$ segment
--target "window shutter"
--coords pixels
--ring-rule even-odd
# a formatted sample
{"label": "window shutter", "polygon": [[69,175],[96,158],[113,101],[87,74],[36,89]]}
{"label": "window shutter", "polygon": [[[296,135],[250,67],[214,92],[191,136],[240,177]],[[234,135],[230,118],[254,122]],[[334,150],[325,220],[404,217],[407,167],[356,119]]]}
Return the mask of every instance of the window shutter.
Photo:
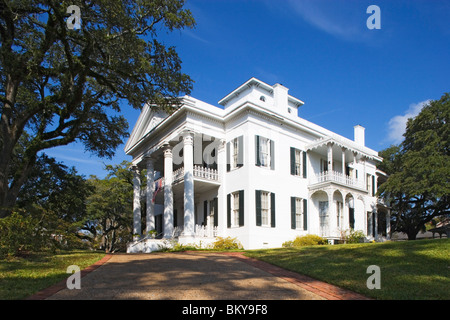
{"label": "window shutter", "polygon": [[217,227],[218,225],[218,199],[216,196],[213,200],[214,220],[214,226]]}
{"label": "window shutter", "polygon": [[244,226],[244,190],[240,190],[239,193],[239,226]]}
{"label": "window shutter", "polygon": [[174,222],[174,227],[177,227],[178,225],[178,220],[177,209],[174,209],[173,218],[174,216],[173,224]]}
{"label": "window shutter", "polygon": [[295,175],[295,148],[291,147],[290,150],[290,171],[291,175]]}
{"label": "window shutter", "polygon": [[231,226],[231,194],[227,194],[227,227],[230,228]]}
{"label": "window shutter", "polygon": [[303,171],[303,178],[307,178],[307,155],[306,151],[301,152],[303,153],[303,159],[302,163]]}
{"label": "window shutter", "polygon": [[307,206],[307,199],[303,199],[303,229],[306,230],[307,230],[307,218],[308,214],[306,213],[308,213]]}
{"label": "window shutter", "polygon": [[260,190],[256,190],[255,198],[256,210],[256,226],[260,226],[262,225],[261,208],[261,192]]}
{"label": "window shutter", "polygon": [[271,227],[275,228],[275,194],[273,193],[271,193]]}
{"label": "window shutter", "polygon": [[296,229],[296,199],[295,197],[291,197],[291,227],[292,229]]}
{"label": "window shutter", "polygon": [[275,156],[274,141],[272,140],[270,140],[270,158],[271,162],[270,165],[272,170],[276,169],[275,168]]}
{"label": "window shutter", "polygon": [[255,151],[256,163],[255,161],[256,166],[261,166],[260,155],[260,140],[258,135],[255,135]]}
{"label": "window shutter", "polygon": [[242,167],[244,163],[243,160],[244,151],[243,146],[243,136],[240,136],[236,139],[238,139],[238,152],[237,163],[237,167]]}
{"label": "window shutter", "polygon": [[230,146],[230,142],[228,142],[226,146],[227,158],[227,172],[229,172],[231,167],[231,161]]}
{"label": "window shutter", "polygon": [[204,207],[203,209],[204,213],[203,211],[204,225],[208,224],[207,223],[207,219],[208,213],[207,211],[208,207],[208,202],[206,199],[204,202]]}
{"label": "window shutter", "polygon": [[376,176],[372,175],[372,196],[375,196],[375,177]]}

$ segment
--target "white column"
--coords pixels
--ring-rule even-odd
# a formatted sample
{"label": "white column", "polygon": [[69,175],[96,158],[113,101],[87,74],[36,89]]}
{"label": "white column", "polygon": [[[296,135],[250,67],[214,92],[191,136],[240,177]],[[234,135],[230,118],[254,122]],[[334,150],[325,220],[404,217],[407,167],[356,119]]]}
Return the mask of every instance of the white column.
{"label": "white column", "polygon": [[173,193],[172,189],[173,171],[173,164],[172,151],[171,147],[167,147],[164,151],[164,218],[163,216],[164,224],[164,238],[171,238],[172,236],[174,227],[173,222]]}
{"label": "white column", "polygon": [[227,208],[227,196],[225,190],[225,185],[224,185],[226,170],[226,160],[227,162],[226,153],[226,140],[220,140],[217,145],[217,168],[219,177],[220,185],[218,191],[218,236],[224,236],[226,232],[227,224],[227,214],[226,216]]}
{"label": "white column", "polygon": [[140,183],[141,185],[140,177],[140,173],[139,169],[135,166],[133,168],[133,181],[132,179],[133,185],[133,236],[134,240],[138,240],[140,235],[141,235],[141,216],[140,193]]}
{"label": "white column", "polygon": [[154,206],[153,198],[154,188],[154,160],[148,156],[146,159],[147,170],[147,174],[146,176],[147,180],[146,199],[147,208],[146,217],[146,231],[148,235],[151,230],[155,230]]}
{"label": "white column", "polygon": [[345,168],[346,170],[345,162],[345,150],[346,149],[342,148],[342,174],[345,179],[345,176],[346,173]]}
{"label": "white column", "polygon": [[333,144],[332,143],[328,143],[327,146],[328,147],[327,154],[328,168],[328,172],[329,172],[333,171],[333,152],[332,148]]}
{"label": "white column", "polygon": [[193,149],[193,135],[189,133],[184,136],[183,142],[184,144],[183,154],[184,170],[184,230],[183,235],[189,237],[194,235],[194,226],[195,222],[194,207],[194,192],[193,169],[193,162],[194,158]]}

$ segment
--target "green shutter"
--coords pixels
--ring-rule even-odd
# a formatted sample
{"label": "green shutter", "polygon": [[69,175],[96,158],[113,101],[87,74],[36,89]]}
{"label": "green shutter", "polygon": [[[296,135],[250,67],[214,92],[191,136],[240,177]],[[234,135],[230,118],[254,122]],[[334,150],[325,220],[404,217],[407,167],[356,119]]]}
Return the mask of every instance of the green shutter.
{"label": "green shutter", "polygon": [[275,228],[275,194],[273,193],[271,193],[271,227]]}
{"label": "green shutter", "polygon": [[292,147],[290,149],[290,167],[291,175],[295,175],[295,151],[296,149]]}
{"label": "green shutter", "polygon": [[229,141],[226,145],[227,159],[227,172],[229,172],[231,167],[231,162],[230,158],[231,160],[230,147],[230,143]]}
{"label": "green shutter", "polygon": [[230,228],[231,226],[231,194],[227,194],[227,227]]}
{"label": "green shutter", "polygon": [[258,135],[255,135],[255,154],[256,160],[255,162],[256,166],[261,166],[260,155],[260,140]]}
{"label": "green shutter", "polygon": [[307,218],[308,214],[307,205],[307,199],[303,199],[303,229],[306,230],[307,230]]}
{"label": "green shutter", "polygon": [[244,190],[240,190],[239,193],[239,226],[244,226]]}
{"label": "green shutter", "polygon": [[376,176],[372,175],[372,196],[375,196],[375,177]]}
{"label": "green shutter", "polygon": [[301,152],[303,153],[303,164],[302,162],[303,166],[302,166],[303,168],[303,178],[307,178],[307,155],[306,151]]}
{"label": "green shutter", "polygon": [[292,229],[296,229],[296,197],[291,197],[291,227]]}
{"label": "green shutter", "polygon": [[260,190],[256,190],[255,195],[256,213],[256,226],[260,226],[262,225],[261,208],[261,192]]}
{"label": "green shutter", "polygon": [[204,220],[204,225],[208,224],[207,223],[208,209],[208,202],[206,199],[204,202],[203,214]]}
{"label": "green shutter", "polygon": [[214,226],[217,227],[218,225],[218,199],[216,196],[213,200],[214,220]]}

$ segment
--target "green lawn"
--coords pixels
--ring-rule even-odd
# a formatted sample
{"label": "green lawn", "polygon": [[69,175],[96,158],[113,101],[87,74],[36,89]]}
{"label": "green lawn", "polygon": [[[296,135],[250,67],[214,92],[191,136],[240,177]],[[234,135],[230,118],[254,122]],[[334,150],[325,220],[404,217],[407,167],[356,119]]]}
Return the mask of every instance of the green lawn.
{"label": "green lawn", "polygon": [[0,300],[12,300],[23,299],[41,290],[59,282],[69,276],[66,272],[69,265],[78,265],[81,270],[103,258],[106,254],[87,251],[69,251],[55,254],[45,253],[38,253],[32,254],[24,258],[13,258],[5,260],[0,260]]}
{"label": "green lawn", "polygon": [[[245,255],[256,258],[293,271],[357,292],[376,299],[437,299],[450,300],[450,239],[436,239],[434,240],[423,240],[396,242],[316,246],[247,251]],[[381,289],[368,289],[366,283],[369,276],[366,272],[369,265],[376,265],[380,267],[381,277]]]}

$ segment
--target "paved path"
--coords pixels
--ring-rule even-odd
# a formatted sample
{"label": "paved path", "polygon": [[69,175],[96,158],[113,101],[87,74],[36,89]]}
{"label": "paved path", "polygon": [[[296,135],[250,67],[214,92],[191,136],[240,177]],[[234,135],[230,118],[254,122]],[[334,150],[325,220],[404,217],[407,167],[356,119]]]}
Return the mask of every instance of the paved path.
{"label": "paved path", "polygon": [[364,297],[352,293],[285,270],[257,260],[245,257],[238,253],[185,252],[186,253],[120,254],[109,255],[93,266],[82,272],[81,289],[68,290],[65,286],[65,281],[35,295],[30,299],[62,299],[66,300],[79,299],[89,300],[96,299],[118,299],[122,300],[133,299],[160,300],[164,299],[185,300],[226,300],[230,299],[245,300],[288,300],[359,299]]}

